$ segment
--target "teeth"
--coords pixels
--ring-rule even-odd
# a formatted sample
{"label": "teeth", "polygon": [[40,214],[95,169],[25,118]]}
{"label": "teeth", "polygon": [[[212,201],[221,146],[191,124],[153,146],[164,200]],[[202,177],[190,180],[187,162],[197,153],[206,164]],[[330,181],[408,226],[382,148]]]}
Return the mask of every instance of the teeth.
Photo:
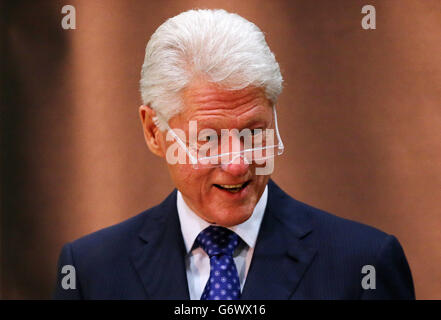
{"label": "teeth", "polygon": [[243,182],[242,184],[232,185],[219,185],[223,188],[230,189],[239,188],[243,186],[244,184]]}

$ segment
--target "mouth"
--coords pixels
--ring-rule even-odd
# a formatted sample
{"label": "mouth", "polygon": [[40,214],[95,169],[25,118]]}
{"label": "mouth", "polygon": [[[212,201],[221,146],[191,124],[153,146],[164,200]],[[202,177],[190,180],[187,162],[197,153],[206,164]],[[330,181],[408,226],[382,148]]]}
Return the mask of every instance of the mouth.
{"label": "mouth", "polygon": [[228,191],[226,192],[233,193],[237,193],[244,189],[248,186],[251,181],[252,180],[249,180],[243,183],[231,185],[227,184],[214,184],[215,187],[221,190]]}

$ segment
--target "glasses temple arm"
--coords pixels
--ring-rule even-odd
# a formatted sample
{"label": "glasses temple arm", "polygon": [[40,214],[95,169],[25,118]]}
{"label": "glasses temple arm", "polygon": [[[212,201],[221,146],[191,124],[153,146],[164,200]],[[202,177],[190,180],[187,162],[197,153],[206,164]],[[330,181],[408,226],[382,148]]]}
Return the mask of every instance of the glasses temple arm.
{"label": "glasses temple arm", "polygon": [[279,149],[284,150],[284,145],[279,132],[277,119],[276,106],[273,107],[273,112],[275,121],[275,125],[277,138],[279,143],[278,144]]}
{"label": "glasses temple arm", "polygon": [[166,123],[166,128],[170,133],[175,140],[181,148],[183,148],[189,157],[190,160],[192,164],[197,164],[197,160],[190,152],[187,147],[174,131],[171,129],[167,122]]}

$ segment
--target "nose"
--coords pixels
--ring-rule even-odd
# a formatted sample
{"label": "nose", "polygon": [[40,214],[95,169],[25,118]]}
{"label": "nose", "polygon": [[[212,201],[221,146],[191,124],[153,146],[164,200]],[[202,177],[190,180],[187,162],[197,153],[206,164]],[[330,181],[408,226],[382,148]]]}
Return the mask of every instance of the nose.
{"label": "nose", "polygon": [[221,169],[224,171],[229,173],[234,176],[242,176],[246,174],[248,170],[249,165],[242,155],[229,163],[225,164],[221,164]]}

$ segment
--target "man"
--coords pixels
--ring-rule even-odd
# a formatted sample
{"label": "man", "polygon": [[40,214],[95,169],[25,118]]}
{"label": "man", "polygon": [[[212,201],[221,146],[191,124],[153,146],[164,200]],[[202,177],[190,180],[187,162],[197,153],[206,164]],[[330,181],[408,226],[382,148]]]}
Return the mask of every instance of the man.
{"label": "man", "polygon": [[[94,233],[66,245],[61,252],[55,298],[78,299],[414,299],[414,292],[411,274],[403,251],[396,238],[373,228],[337,217],[291,198],[270,179],[274,157],[283,152],[283,142],[278,129],[275,105],[282,88],[282,78],[277,61],[268,47],[263,34],[255,25],[239,16],[222,10],[190,10],[170,19],[160,26],[148,42],[141,77],[141,92],[144,104],[138,109],[147,146],[156,155],[165,159],[176,189],[161,204],[117,225]],[[68,283],[66,265],[75,270],[75,283]]]}

